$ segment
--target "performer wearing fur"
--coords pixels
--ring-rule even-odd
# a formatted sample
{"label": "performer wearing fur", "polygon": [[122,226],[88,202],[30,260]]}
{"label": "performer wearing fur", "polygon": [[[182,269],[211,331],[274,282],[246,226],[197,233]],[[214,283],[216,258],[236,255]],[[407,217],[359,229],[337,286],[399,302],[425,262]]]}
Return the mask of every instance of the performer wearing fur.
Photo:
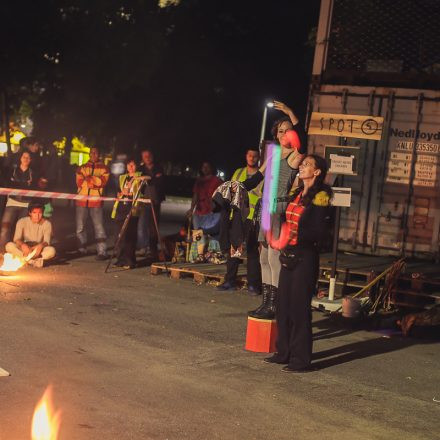
{"label": "performer wearing fur", "polygon": [[291,196],[281,202],[288,203],[285,213],[286,221],[283,225],[279,239],[268,236],[268,240],[271,246],[281,250],[280,256],[281,268],[278,288],[279,292],[276,310],[276,317],[278,326],[277,353],[264,360],[268,363],[288,364],[281,371],[288,372],[304,372],[311,369],[312,346],[312,330],[311,299],[316,289],[319,269],[319,247],[329,237],[331,212],[330,203],[332,189],[323,183],[327,172],[327,165],[325,159],[316,155],[307,155],[299,168],[299,175],[303,183]]}

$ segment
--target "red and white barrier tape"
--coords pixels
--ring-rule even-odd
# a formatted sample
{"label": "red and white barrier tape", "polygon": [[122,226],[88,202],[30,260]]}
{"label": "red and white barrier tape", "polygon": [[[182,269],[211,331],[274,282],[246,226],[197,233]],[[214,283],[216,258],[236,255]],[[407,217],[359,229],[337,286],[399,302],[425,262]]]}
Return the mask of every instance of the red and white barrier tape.
{"label": "red and white barrier tape", "polygon": [[[4,188],[0,187],[0,195],[16,196],[35,197],[42,198],[61,199],[76,200],[105,201],[131,201],[131,199],[119,199],[115,197],[93,196],[75,194],[55,192],[40,191],[34,190],[24,190],[20,189]],[[138,201],[145,203],[151,203],[150,199],[139,198]]]}

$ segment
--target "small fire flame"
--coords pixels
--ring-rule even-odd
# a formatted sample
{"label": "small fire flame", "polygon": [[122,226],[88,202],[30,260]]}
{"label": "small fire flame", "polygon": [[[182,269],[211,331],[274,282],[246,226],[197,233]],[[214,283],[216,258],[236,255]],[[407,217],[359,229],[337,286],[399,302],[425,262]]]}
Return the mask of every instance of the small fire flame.
{"label": "small fire flame", "polygon": [[32,440],[57,440],[61,419],[61,412],[59,411],[55,412],[52,402],[52,390],[50,385],[46,390],[43,396],[37,405],[34,412],[32,423],[32,431],[31,429]]}
{"label": "small fire flame", "polygon": [[0,271],[11,272],[16,271],[24,265],[24,261],[20,258],[16,257],[9,253],[7,253],[3,255],[3,263],[0,255],[0,262],[2,262],[1,266],[0,267]]}

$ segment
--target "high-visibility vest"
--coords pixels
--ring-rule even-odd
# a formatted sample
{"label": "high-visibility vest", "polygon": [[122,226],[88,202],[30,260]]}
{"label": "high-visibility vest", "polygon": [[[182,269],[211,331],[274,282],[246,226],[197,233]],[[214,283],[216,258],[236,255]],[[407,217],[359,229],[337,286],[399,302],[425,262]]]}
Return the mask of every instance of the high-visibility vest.
{"label": "high-visibility vest", "polygon": [[[121,191],[122,191],[125,184],[126,179],[128,178],[128,173],[119,176],[119,186]],[[132,207],[132,215],[134,216],[138,216],[139,214],[139,201],[135,201]],[[136,194],[139,188],[140,182],[141,184],[140,180],[135,180],[133,183],[132,188],[133,194]],[[116,217],[117,209],[119,204],[119,200],[116,200],[114,204],[111,216],[111,218],[115,218]],[[143,174],[140,172],[135,172],[135,177],[139,177]]]}
{"label": "high-visibility vest", "polygon": [[[248,192],[249,200],[249,205],[250,211],[248,217],[248,219],[252,220],[254,215],[256,205],[258,201],[262,196],[262,189],[263,181],[257,187],[252,190]],[[236,170],[233,175],[231,179],[233,181],[237,181],[242,182],[247,179],[247,167],[243,167]]]}

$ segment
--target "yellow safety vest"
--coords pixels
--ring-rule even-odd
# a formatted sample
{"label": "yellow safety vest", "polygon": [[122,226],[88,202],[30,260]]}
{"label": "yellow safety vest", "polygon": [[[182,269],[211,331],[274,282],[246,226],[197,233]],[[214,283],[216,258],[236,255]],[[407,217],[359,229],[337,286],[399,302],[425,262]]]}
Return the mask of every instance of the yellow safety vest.
{"label": "yellow safety vest", "polygon": [[[249,205],[250,211],[248,217],[248,219],[252,220],[254,215],[256,205],[258,201],[262,196],[262,191],[263,181],[257,187],[252,190],[248,192],[249,200]],[[247,167],[243,167],[236,170],[233,175],[231,179],[233,181],[237,181],[242,182],[247,179]]]}
{"label": "yellow safety vest", "polygon": [[[121,192],[125,184],[125,182],[128,176],[128,174],[124,174],[119,176],[119,184]],[[132,215],[134,216],[138,216],[139,212],[139,203],[137,200],[132,208]],[[133,194],[136,194],[138,190],[140,184],[140,180],[135,180],[133,183],[132,190],[133,188]],[[115,218],[119,202],[117,199],[114,204],[111,216],[111,218]],[[142,172],[135,172],[135,177],[140,177],[142,174]]]}

